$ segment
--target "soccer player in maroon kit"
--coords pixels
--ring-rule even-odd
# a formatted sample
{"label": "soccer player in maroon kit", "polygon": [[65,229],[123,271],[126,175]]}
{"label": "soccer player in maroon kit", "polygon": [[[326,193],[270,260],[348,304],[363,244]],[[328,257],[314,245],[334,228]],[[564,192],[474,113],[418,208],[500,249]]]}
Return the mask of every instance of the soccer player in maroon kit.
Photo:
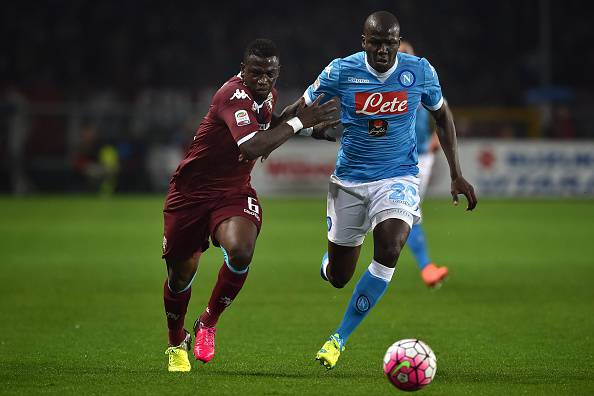
{"label": "soccer player in maroon kit", "polygon": [[169,343],[166,353],[169,357],[168,371],[191,371],[187,352],[191,344],[191,335],[184,328],[184,320],[191,293],[191,285],[196,272],[200,255],[208,248],[210,238],[215,246],[220,246],[225,257],[207,307],[194,323],[194,356],[205,363],[214,357],[215,326],[220,315],[234,300],[246,280],[257,237],[262,224],[262,211],[255,191],[250,184],[250,174],[257,157],[266,156],[296,133],[311,135],[316,138],[327,138],[326,129],[338,122],[333,114],[337,109],[334,101],[319,105],[319,100],[307,108],[301,100],[285,108],[279,117],[273,114],[277,96],[274,88],[280,69],[277,49],[270,40],[258,39],[249,44],[245,51],[240,73],[227,81],[215,94],[207,114],[202,121],[191,145],[172,178],[164,207],[163,257],[166,261],[168,273],[163,289],[168,329]]}

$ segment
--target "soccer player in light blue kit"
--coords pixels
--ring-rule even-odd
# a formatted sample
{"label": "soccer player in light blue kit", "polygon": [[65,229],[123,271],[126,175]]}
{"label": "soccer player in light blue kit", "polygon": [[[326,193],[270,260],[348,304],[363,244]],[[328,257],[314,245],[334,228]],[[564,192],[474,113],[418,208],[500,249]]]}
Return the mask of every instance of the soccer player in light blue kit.
{"label": "soccer player in light blue kit", "polygon": [[321,276],[337,288],[342,288],[352,278],[365,236],[372,229],[374,238],[374,254],[372,262],[357,283],[341,323],[316,355],[316,359],[328,368],[334,367],[350,335],[381,298],[392,278],[397,260],[412,227],[420,218],[419,201],[419,184],[415,130],[416,110],[420,103],[430,111],[436,122],[440,142],[448,161],[451,179],[451,194],[456,205],[459,193],[465,195],[468,202],[467,210],[475,209],[477,202],[473,187],[463,178],[458,159],[455,128],[451,111],[443,98],[436,71],[426,59],[398,52],[400,41],[400,27],[395,15],[385,11],[372,13],[365,21],[362,39],[363,51],[331,62],[304,94],[305,103],[309,106],[323,92],[326,98],[340,97],[344,129],[335,169],[330,179],[327,206],[328,236],[328,251],[322,262]]}
{"label": "soccer player in light blue kit", "polygon": [[[430,123],[430,112],[421,105],[417,106],[415,129],[417,142],[418,164],[419,171],[418,176],[420,180],[419,189],[419,194],[421,201],[426,193],[427,186],[430,178],[435,156],[435,152],[439,149],[439,140]],[[429,257],[426,239],[424,231],[420,221],[412,226],[407,242],[407,244],[414,256],[422,278],[424,282],[427,286],[432,288],[440,286],[442,281],[447,277],[449,271],[447,267],[443,266],[437,266]],[[407,41],[401,40],[399,52],[408,54],[415,55],[412,45]]]}

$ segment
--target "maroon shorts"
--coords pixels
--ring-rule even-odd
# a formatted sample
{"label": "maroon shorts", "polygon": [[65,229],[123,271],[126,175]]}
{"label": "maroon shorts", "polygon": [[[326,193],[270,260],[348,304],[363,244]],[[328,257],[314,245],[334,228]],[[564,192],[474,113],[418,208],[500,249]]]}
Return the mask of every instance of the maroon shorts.
{"label": "maroon shorts", "polygon": [[175,190],[173,184],[169,191],[165,202],[164,217],[163,258],[173,260],[185,260],[198,251],[205,251],[209,246],[209,236],[217,247],[219,245],[214,236],[219,225],[226,219],[237,216],[244,217],[252,221],[257,227],[259,233],[262,222],[262,211],[255,190],[245,191],[236,194],[230,193],[216,199],[199,200],[187,197]]}

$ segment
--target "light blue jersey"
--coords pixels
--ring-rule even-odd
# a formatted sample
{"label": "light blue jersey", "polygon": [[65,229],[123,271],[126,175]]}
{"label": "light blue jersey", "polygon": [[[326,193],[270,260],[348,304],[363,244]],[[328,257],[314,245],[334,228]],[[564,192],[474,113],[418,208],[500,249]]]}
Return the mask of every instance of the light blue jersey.
{"label": "light blue jersey", "polygon": [[417,143],[417,151],[419,155],[423,154],[428,152],[430,140],[433,132],[431,128],[430,119],[430,113],[422,105],[417,108],[416,123],[415,128]]}
{"label": "light blue jersey", "polygon": [[426,59],[402,53],[397,54],[395,65],[385,73],[380,73],[371,68],[367,62],[365,52],[360,52],[350,56],[333,60],[305,92],[304,97],[308,105],[322,93],[326,95],[325,101],[336,96],[341,100],[342,122],[344,129],[336,164],[335,175],[341,179],[356,182],[368,182],[394,177],[414,175],[418,173],[415,129],[416,109],[421,103],[430,110],[437,110],[442,106],[443,100],[437,73]]}

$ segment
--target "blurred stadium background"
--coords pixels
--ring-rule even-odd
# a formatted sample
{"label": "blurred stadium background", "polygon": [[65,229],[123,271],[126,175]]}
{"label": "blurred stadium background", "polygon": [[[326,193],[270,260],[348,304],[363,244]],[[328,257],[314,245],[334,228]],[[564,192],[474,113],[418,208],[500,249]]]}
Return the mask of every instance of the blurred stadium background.
{"label": "blurred stadium background", "polygon": [[[594,34],[587,18],[580,18],[583,3],[542,0],[490,2],[480,6],[469,0],[435,4],[411,1],[373,1],[345,7],[341,2],[301,2],[297,8],[265,0],[254,9],[252,2],[186,2],[167,4],[144,2],[51,1],[32,8],[28,2],[17,2],[2,10],[0,20],[4,43],[0,71],[0,191],[12,194],[51,192],[163,192],[171,172],[206,111],[212,94],[227,78],[237,72],[244,46],[255,37],[270,37],[280,46],[282,70],[278,83],[281,105],[295,100],[331,59],[359,51],[362,21],[373,9],[392,9],[401,20],[402,35],[413,43],[418,54],[426,57],[437,67],[445,94],[454,110],[462,148],[469,142],[480,145],[462,155],[480,191],[504,194],[594,195],[593,127],[589,118],[594,101],[594,76],[588,72],[594,65],[594,52],[589,50]],[[324,178],[332,166],[335,147],[326,146],[328,154],[311,166],[280,158],[264,173],[308,180],[317,174]],[[518,171],[527,176],[518,180],[509,175]],[[441,187],[431,192],[448,194]]]}
{"label": "blurred stadium background", "polygon": [[[439,356],[438,375],[426,394],[594,394],[594,246],[594,129],[591,118],[594,101],[594,30],[581,2],[540,0],[483,2],[377,1],[226,2],[56,1],[6,3],[0,14],[2,53],[0,60],[0,206],[0,394],[177,394],[322,394],[387,394],[393,391],[381,376],[380,362],[386,347],[398,338],[420,337],[429,343]],[[169,178],[191,139],[216,89],[238,69],[245,45],[256,37],[272,38],[280,49],[282,69],[278,84],[281,107],[297,98],[331,60],[360,50],[361,28],[366,15],[381,8],[392,11],[401,21],[402,35],[437,68],[445,95],[454,111],[464,174],[477,188],[480,203],[472,215],[450,207],[447,168],[440,153],[424,208],[430,251],[453,271],[449,283],[436,293],[428,293],[420,282],[411,256],[405,252],[390,295],[356,336],[339,370],[324,374],[310,360],[340,314],[354,284],[341,291],[323,287],[317,278],[318,261],[325,247],[325,193],[338,145],[295,137],[254,170],[254,184],[263,199],[266,218],[250,282],[234,306],[222,319],[222,329],[243,329],[243,335],[220,331],[220,360],[184,380],[167,376],[163,351],[166,341],[160,289],[165,272],[160,257],[162,203]],[[212,248],[204,257],[187,320],[203,308],[220,263],[221,255]],[[270,361],[262,350],[280,351],[283,344],[289,361]],[[361,262],[372,257],[367,241]]]}

